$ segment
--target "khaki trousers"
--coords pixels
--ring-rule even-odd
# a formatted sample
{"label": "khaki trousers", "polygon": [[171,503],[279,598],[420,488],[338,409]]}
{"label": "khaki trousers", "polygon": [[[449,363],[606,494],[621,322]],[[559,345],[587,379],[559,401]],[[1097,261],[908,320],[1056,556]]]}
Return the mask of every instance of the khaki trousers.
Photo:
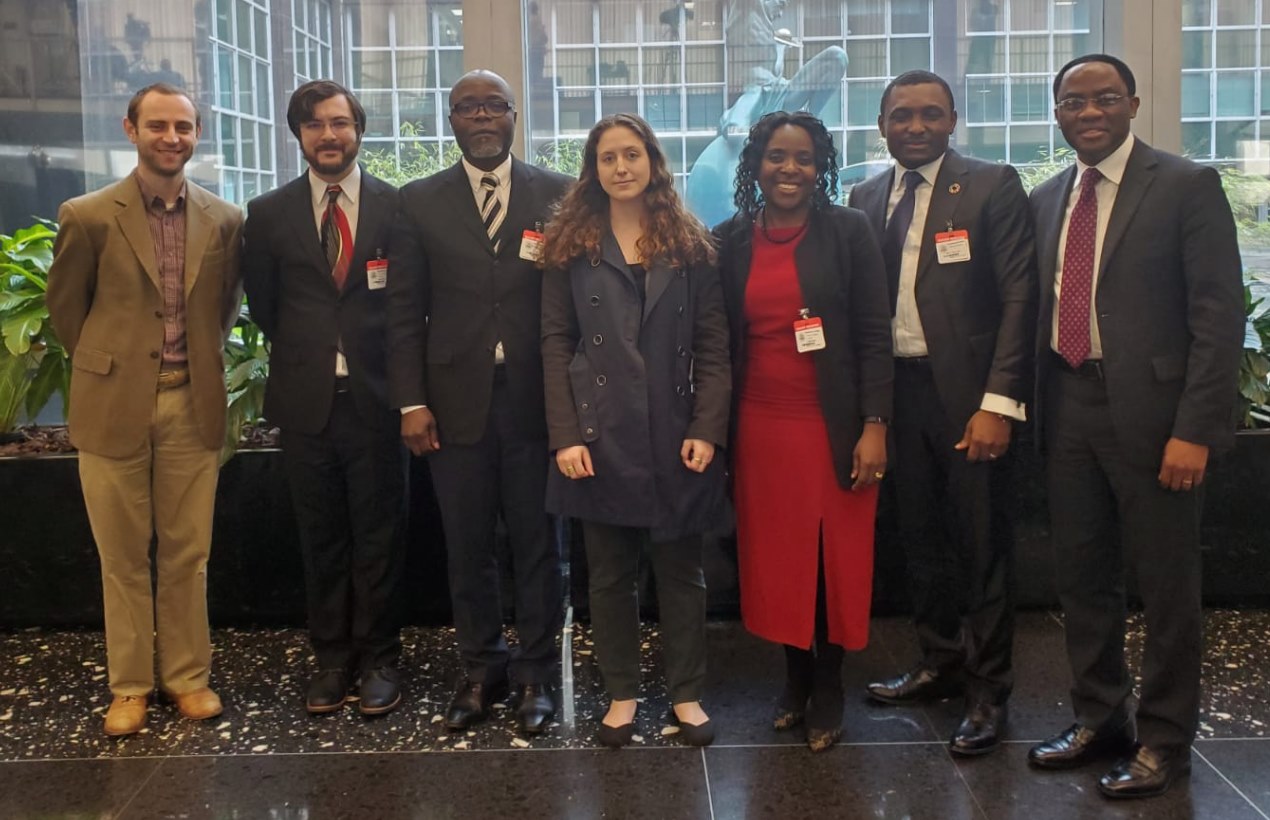
{"label": "khaki trousers", "polygon": [[[219,451],[206,449],[199,439],[189,385],[157,392],[149,439],[143,449],[132,456],[116,459],[80,452],[79,463],[83,493],[102,568],[105,627],[110,690],[117,696],[149,694],[154,688],[156,649],[159,687],[167,693],[182,694],[207,686],[211,659],[206,597],[206,565],[210,550],[212,522],[219,463]],[[157,534],[157,594],[152,593],[150,549],[153,534]]]}

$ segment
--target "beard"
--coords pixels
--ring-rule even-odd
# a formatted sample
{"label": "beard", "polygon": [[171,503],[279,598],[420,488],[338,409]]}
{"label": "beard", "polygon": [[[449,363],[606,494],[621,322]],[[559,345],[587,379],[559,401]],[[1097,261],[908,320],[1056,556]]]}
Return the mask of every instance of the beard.
{"label": "beard", "polygon": [[466,152],[470,157],[480,159],[488,159],[498,157],[508,149],[502,139],[493,135],[482,134],[470,140],[466,148]]}
{"label": "beard", "polygon": [[[360,145],[360,141],[351,146],[335,145],[329,145],[317,146],[313,153],[303,151],[304,158],[311,168],[321,174],[331,176],[338,176],[352,166],[356,159]],[[324,161],[318,158],[321,152],[333,149],[341,151],[339,159],[331,161]]]}

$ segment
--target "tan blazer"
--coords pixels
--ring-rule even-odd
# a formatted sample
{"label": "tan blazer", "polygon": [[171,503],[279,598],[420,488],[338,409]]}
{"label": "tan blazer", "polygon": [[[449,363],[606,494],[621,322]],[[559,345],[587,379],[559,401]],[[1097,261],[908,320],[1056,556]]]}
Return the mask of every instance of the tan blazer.
{"label": "tan blazer", "polygon": [[[153,245],[138,183],[132,175],[110,186],[62,203],[46,300],[54,328],[72,359],[69,420],[71,442],[81,450],[116,459],[133,454],[143,447],[153,412],[164,336],[162,296]],[[224,438],[226,408],[222,347],[241,300],[239,265],[242,219],[241,209],[191,182],[187,183],[185,281],[187,343],[193,404],[202,444],[218,450]]]}

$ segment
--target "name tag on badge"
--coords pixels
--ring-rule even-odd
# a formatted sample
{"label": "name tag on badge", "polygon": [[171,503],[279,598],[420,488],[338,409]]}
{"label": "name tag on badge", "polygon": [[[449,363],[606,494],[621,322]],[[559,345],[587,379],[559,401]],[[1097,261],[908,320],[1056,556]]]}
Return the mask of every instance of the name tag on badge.
{"label": "name tag on badge", "polygon": [[369,260],[366,267],[368,289],[373,290],[382,289],[386,287],[388,279],[388,261],[383,259]]}
{"label": "name tag on badge", "polygon": [[970,261],[971,253],[967,230],[960,230],[943,232],[935,234],[935,244],[939,264],[946,264]]}
{"label": "name tag on badge", "polygon": [[793,324],[797,351],[803,353],[825,349],[826,342],[821,318],[817,317],[796,320]]}
{"label": "name tag on badge", "polygon": [[536,262],[540,261],[542,254],[544,236],[543,232],[527,229],[523,232],[519,255],[520,258],[527,261]]}

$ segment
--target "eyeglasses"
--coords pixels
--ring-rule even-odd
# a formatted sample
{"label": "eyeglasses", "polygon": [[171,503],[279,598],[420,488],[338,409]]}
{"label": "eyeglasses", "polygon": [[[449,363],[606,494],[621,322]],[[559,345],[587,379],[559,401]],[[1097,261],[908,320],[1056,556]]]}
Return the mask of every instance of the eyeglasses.
{"label": "eyeglasses", "polygon": [[1123,95],[1108,93],[1091,98],[1079,97],[1067,97],[1057,102],[1056,108],[1067,113],[1078,113],[1084,110],[1087,105],[1092,102],[1096,108],[1103,111],[1113,108],[1127,98]]}
{"label": "eyeglasses", "polygon": [[354,129],[356,124],[353,120],[345,118],[339,118],[328,121],[318,120],[312,120],[301,123],[302,130],[314,134],[320,134],[329,126],[333,133],[345,133]]}
{"label": "eyeglasses", "polygon": [[484,101],[464,101],[454,104],[451,109],[451,113],[460,117],[467,119],[475,118],[480,110],[484,110],[490,117],[501,117],[514,110],[514,105],[510,102],[503,100],[488,100]]}

